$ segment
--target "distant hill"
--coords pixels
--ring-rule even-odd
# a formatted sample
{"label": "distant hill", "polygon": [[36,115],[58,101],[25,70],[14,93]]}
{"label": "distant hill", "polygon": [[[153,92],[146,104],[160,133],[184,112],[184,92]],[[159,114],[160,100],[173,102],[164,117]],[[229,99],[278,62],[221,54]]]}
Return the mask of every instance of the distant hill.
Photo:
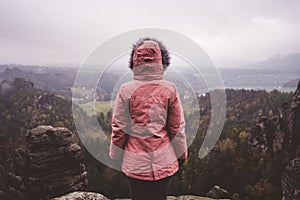
{"label": "distant hill", "polygon": [[[0,65],[0,81],[17,78],[23,78],[29,81],[33,82],[35,87],[43,90],[50,91],[55,91],[56,94],[64,97],[67,99],[71,99],[72,94],[71,89],[73,87],[75,79],[77,74],[78,68],[64,67],[33,66],[21,65],[14,65]],[[113,89],[116,83],[122,75],[120,72],[105,72],[102,76],[98,83],[97,95],[100,96],[112,92]],[[92,91],[94,84],[87,75],[87,79],[81,84],[87,89]]]}
{"label": "distant hill", "polygon": [[284,84],[283,84],[282,88],[296,88],[298,83],[300,79],[296,79],[289,81]]}
{"label": "distant hill", "polygon": [[[298,81],[300,78],[300,53],[298,54],[291,54],[284,56],[279,55],[273,56],[265,60],[252,65],[242,66],[239,68],[218,68],[223,82],[226,88],[244,89],[264,89],[270,91],[275,89],[290,88],[287,90],[294,90]],[[72,93],[71,89],[73,86],[77,74],[78,68],[62,67],[33,66],[19,65],[0,65],[0,81],[3,80],[17,78],[23,78],[34,83],[34,86],[43,90],[52,91],[54,90],[56,94],[64,97],[67,99],[71,99]],[[197,73],[194,68],[186,66],[178,69],[178,73],[173,73],[167,70],[165,78],[175,83],[180,90],[185,91],[190,90],[186,88],[192,86],[195,92],[201,94],[208,91],[206,81],[202,75],[206,73],[201,71],[202,74]],[[96,90],[96,97],[102,99],[110,95],[117,83],[119,84],[121,79],[124,79],[124,75],[123,71],[119,71],[112,68],[105,72],[99,80],[97,89]],[[83,94],[77,95],[76,98],[84,98],[86,103],[92,99],[93,99],[94,84],[92,79],[87,78],[81,83],[76,82],[85,89],[89,95]],[[209,73],[206,77],[212,77]]]}
{"label": "distant hill", "polygon": [[30,81],[34,83],[35,87],[44,90],[50,91],[54,90],[60,95],[64,96],[69,99],[71,96],[71,88],[73,84],[76,74],[77,70],[71,68],[49,67],[34,66],[12,65],[0,65],[0,76],[0,80],[4,80],[18,78],[23,78]]}
{"label": "distant hill", "polygon": [[273,86],[273,89],[290,88],[293,90],[296,88],[297,84],[300,79],[300,53],[294,53],[285,55],[277,54],[270,57],[262,61],[252,64],[241,66],[237,69],[221,69],[221,74],[224,75],[225,85],[231,87],[237,85],[241,86],[241,85],[245,86],[250,85],[248,86],[252,87],[256,85],[261,89],[267,89]]}
{"label": "distant hill", "polygon": [[295,71],[300,72],[300,53],[292,53],[294,54],[289,54],[285,55],[277,54],[270,57],[265,60],[249,65],[242,66],[243,68],[260,69],[284,71]]}

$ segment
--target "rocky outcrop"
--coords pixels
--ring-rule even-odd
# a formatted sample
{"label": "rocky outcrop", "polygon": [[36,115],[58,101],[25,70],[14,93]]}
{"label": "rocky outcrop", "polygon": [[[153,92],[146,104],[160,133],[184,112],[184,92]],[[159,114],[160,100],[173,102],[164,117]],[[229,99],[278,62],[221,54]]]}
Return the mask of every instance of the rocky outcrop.
{"label": "rocky outcrop", "polygon": [[1,164],[4,164],[6,155],[5,154],[5,150],[4,145],[1,144],[0,147],[0,177],[1,177],[0,180],[0,199],[4,199],[8,197],[6,197],[7,191],[7,186],[6,175],[7,173],[4,166]]}
{"label": "rocky outcrop", "polygon": [[0,199],[26,199],[26,186],[25,184],[27,175],[26,174],[26,167],[27,169],[26,160],[26,152],[22,149],[15,149],[13,152],[7,153],[7,151],[1,151],[0,153],[1,157],[0,162]]}
{"label": "rocky outcrop", "polygon": [[104,196],[104,195],[96,193],[90,192],[73,192],[71,193],[70,193],[60,197],[54,198],[51,200],[75,200],[73,199],[80,200],[110,200]]}
{"label": "rocky outcrop", "polygon": [[251,134],[249,138],[249,143],[254,151],[255,152],[259,153],[263,153],[267,151],[273,152],[273,143],[275,138],[276,126],[273,120],[270,119],[264,116],[259,116],[254,127],[252,129]]}
{"label": "rocky outcrop", "polygon": [[297,158],[293,159],[285,168],[283,173],[281,181],[281,185],[283,190],[283,200],[293,200],[300,199],[300,148],[298,148]]}
{"label": "rocky outcrop", "polygon": [[0,83],[0,95],[3,95],[8,94],[13,91],[22,88],[33,88],[34,86],[33,82],[26,80],[22,78],[14,78],[16,79],[12,79],[2,80]]}
{"label": "rocky outcrop", "polygon": [[273,156],[274,152],[283,150],[288,153],[291,160],[287,166],[286,166],[282,175],[281,184],[283,192],[283,200],[291,200],[300,199],[300,130],[300,80],[297,87],[297,88],[293,95],[291,103],[283,103],[279,109],[280,115],[272,119],[263,116],[259,116],[257,120],[256,124],[252,129],[251,133],[248,139],[249,144],[252,148],[251,147],[252,151],[259,154],[269,152],[270,152]]}
{"label": "rocky outcrop", "polygon": [[[169,200],[216,200],[216,199],[207,197],[203,197],[191,195],[181,195],[183,196],[175,197],[170,196],[166,199]],[[230,200],[228,199],[217,199],[219,200]]]}
{"label": "rocky outcrop", "polygon": [[214,186],[213,187],[209,192],[208,192],[206,196],[210,198],[219,199],[229,199],[231,198],[231,194],[230,196],[229,192],[224,189],[220,188],[220,186],[216,186],[218,185]]}
{"label": "rocky outcrop", "polygon": [[23,177],[27,176],[24,174],[25,170],[24,165],[23,165],[25,160],[23,156],[24,156],[25,151],[21,149],[17,149],[12,152],[13,153],[8,154],[4,147],[2,149],[2,145],[0,145],[0,195],[0,199],[24,199],[26,195],[26,191],[24,181],[23,183],[24,179]]}
{"label": "rocky outcrop", "polygon": [[67,128],[59,127],[55,128],[50,126],[38,126],[38,127],[28,131],[26,135],[26,145],[25,149],[17,149],[12,153],[4,157],[1,156],[0,175],[0,199],[28,199],[32,200],[39,199],[47,199],[63,195],[70,192],[84,190],[87,184],[87,173],[84,166],[81,148],[75,143],[72,132],[70,132]]}
{"label": "rocky outcrop", "polygon": [[75,142],[72,133],[66,128],[61,127],[55,128],[48,126],[40,126],[29,131],[26,136],[28,155],[28,171],[30,175],[28,179],[28,197],[31,199],[45,199],[62,195],[72,191],[84,190],[87,184],[87,174],[85,167],[82,163],[82,157],[81,148]]}
{"label": "rocky outcrop", "polygon": [[283,192],[283,200],[289,200],[300,199],[300,81],[299,81],[297,89],[293,95],[292,101],[290,109],[289,120],[287,124],[291,132],[290,136],[291,150],[291,157],[296,157],[292,160],[291,160],[284,170],[281,181],[281,184]]}
{"label": "rocky outcrop", "polygon": [[[109,200],[109,199],[101,194],[89,192],[72,192],[74,193],[67,194],[63,196],[52,199],[50,200],[75,200],[73,199],[80,200]],[[191,195],[184,195],[177,197],[173,196],[169,196],[168,195],[167,200],[216,200],[211,198],[206,197],[202,197]],[[132,200],[130,199],[113,199],[116,200]],[[230,200],[228,199],[221,199],[224,200]]]}
{"label": "rocky outcrop", "polygon": [[297,89],[294,93],[292,99],[292,103],[283,103],[279,109],[280,115],[271,119],[264,116],[259,116],[254,127],[252,128],[251,133],[248,139],[249,144],[254,152],[261,153],[270,152],[273,154],[274,151],[281,150],[283,149],[288,152],[291,158],[295,158],[295,153],[297,148],[300,144],[300,81],[299,81]]}
{"label": "rocky outcrop", "polygon": [[6,199],[8,198],[7,194],[8,192],[7,183],[6,179],[7,181],[7,173],[5,169],[1,164],[0,167],[0,178],[1,176],[0,183],[0,199]]}
{"label": "rocky outcrop", "polygon": [[55,94],[53,91],[51,94],[45,93],[42,95],[38,97],[38,104],[39,108],[47,109],[51,110],[52,108],[52,107],[56,106],[55,95]]}
{"label": "rocky outcrop", "polygon": [[294,92],[291,105],[291,112],[289,117],[290,121],[290,123],[288,124],[291,131],[291,153],[293,158],[297,149],[300,144],[300,80],[297,87],[297,90]]}

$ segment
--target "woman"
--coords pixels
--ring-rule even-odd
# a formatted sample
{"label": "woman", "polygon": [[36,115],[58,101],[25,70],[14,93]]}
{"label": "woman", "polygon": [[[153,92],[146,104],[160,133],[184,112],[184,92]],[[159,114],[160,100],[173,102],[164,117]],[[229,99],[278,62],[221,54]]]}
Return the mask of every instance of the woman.
{"label": "woman", "polygon": [[187,150],[184,118],[181,104],[178,92],[175,85],[169,81],[163,80],[163,73],[170,63],[170,58],[168,52],[162,43],[154,39],[144,38],[137,42],[133,47],[130,60],[130,67],[133,71],[135,80],[122,85],[117,95],[114,107],[112,122],[112,132],[110,148],[110,156],[112,160],[122,160],[122,171],[128,178],[131,196],[133,200],[149,199],[154,200],[162,200],[166,198],[171,178],[179,169],[179,164],[183,163],[187,156]]}

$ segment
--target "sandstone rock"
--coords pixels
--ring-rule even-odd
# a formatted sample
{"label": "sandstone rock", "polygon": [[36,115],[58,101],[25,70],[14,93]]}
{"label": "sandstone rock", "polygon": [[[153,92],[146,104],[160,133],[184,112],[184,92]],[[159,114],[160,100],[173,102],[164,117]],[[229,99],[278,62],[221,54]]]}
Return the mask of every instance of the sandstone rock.
{"label": "sandstone rock", "polygon": [[252,146],[253,150],[258,153],[263,153],[268,151],[272,153],[273,153],[273,144],[275,137],[277,129],[277,127],[274,121],[264,116],[259,116],[254,127],[252,128],[250,137],[249,138],[248,137],[250,146]]}
{"label": "sandstone rock", "polygon": [[0,183],[0,199],[6,199],[7,197],[7,193],[8,189],[7,184],[7,173],[4,167],[0,164],[0,178],[1,176]]}
{"label": "sandstone rock", "polygon": [[[16,150],[8,155],[6,155],[0,154],[2,157],[2,155],[7,158],[3,160],[1,158],[0,173],[0,178],[1,176],[0,185],[0,199],[20,199],[20,200],[24,199],[26,195],[26,191],[23,177],[25,173],[22,173],[24,168],[22,163],[23,155],[22,150],[18,149],[16,149]],[[22,174],[23,176],[20,175]]]}
{"label": "sandstone rock", "polygon": [[216,185],[217,186],[213,186],[213,188],[207,193],[207,197],[213,198],[216,199],[230,199],[231,197],[231,196],[228,191],[227,191],[224,189],[223,189]]}
{"label": "sandstone rock", "polygon": [[1,163],[0,168],[0,199],[16,199],[20,200],[27,199],[33,200],[38,199],[47,199],[65,194],[74,191],[81,191],[85,189],[87,184],[87,173],[84,165],[80,146],[75,143],[72,132],[65,128],[60,127],[56,128],[49,126],[40,126],[27,132],[26,137],[26,145],[25,149],[17,149],[7,155],[4,155],[4,148],[0,146],[0,159]]}
{"label": "sandstone rock", "polygon": [[29,199],[45,199],[62,195],[72,191],[77,191],[84,190],[87,184],[87,174],[85,167],[82,163],[82,156],[81,149],[75,142],[72,133],[66,128],[60,127],[56,128],[49,126],[40,126],[29,131],[26,136],[28,155],[28,175],[29,173],[27,189]]}
{"label": "sandstone rock", "polygon": [[295,91],[293,95],[291,104],[287,103],[283,103],[279,109],[280,115],[272,119],[270,119],[264,116],[259,116],[254,127],[252,128],[251,133],[248,139],[249,144],[252,148],[253,152],[260,153],[270,152],[273,153],[273,149],[277,151],[283,149],[289,152],[291,158],[295,158],[295,153],[297,148],[300,144],[300,81],[299,81],[297,90]]}
{"label": "sandstone rock", "polygon": [[178,197],[172,196],[167,196],[167,200],[176,200],[177,198]]}
{"label": "sandstone rock", "polygon": [[182,195],[184,196],[180,196],[175,199],[176,200],[213,200],[215,199],[205,197],[201,197],[192,195]]}
{"label": "sandstone rock", "polygon": [[284,170],[281,181],[281,185],[283,190],[283,200],[291,200],[300,199],[300,157],[297,158],[292,160]]}
{"label": "sandstone rock", "polygon": [[104,196],[104,195],[96,193],[90,192],[73,192],[71,193],[70,193],[66,195],[59,197],[51,199],[54,200],[76,200],[74,199],[79,200],[110,200]]}
{"label": "sandstone rock", "polygon": [[33,88],[34,86],[33,82],[29,81],[31,80],[26,80],[22,78],[16,78],[12,79],[8,79],[2,80],[0,82],[0,95],[4,95],[9,94],[14,91],[23,88]]}
{"label": "sandstone rock", "polygon": [[[101,194],[90,192],[81,192],[77,191],[77,192],[70,193],[63,196],[51,199],[52,200],[92,200],[109,200],[108,198]],[[177,197],[173,196],[169,196],[168,195],[167,200],[216,200],[211,198],[206,197],[202,197],[191,195],[184,195]],[[132,200],[127,198],[123,198],[122,199],[118,198],[113,200]],[[221,199],[224,200],[230,200],[228,199]]]}
{"label": "sandstone rock", "polygon": [[124,198],[126,199],[122,198],[123,199],[117,198],[119,199],[113,199],[116,200],[130,200],[132,199]]}
{"label": "sandstone rock", "polygon": [[51,110],[52,108],[52,107],[56,106],[55,95],[54,93],[48,94],[49,93],[44,93],[44,94],[38,97],[38,105],[40,108],[47,109]]}
{"label": "sandstone rock", "polygon": [[290,156],[293,158],[284,170],[281,181],[281,184],[283,192],[283,200],[291,200],[300,199],[300,81],[299,81],[297,89],[293,95],[290,111],[289,118],[289,123],[287,124],[290,129],[291,133],[291,143]]}
{"label": "sandstone rock", "polygon": [[291,113],[289,117],[290,119],[289,127],[290,127],[292,133],[291,138],[292,143],[291,146],[291,156],[294,157],[297,149],[300,144],[300,81],[299,81],[297,89],[294,93],[292,98],[291,109]]}

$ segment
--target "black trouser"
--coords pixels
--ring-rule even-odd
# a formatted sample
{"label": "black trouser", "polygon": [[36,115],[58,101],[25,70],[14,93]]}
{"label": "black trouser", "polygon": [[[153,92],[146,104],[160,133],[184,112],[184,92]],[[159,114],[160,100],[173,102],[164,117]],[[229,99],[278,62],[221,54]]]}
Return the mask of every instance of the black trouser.
{"label": "black trouser", "polygon": [[170,183],[171,181],[171,177],[168,177],[160,180],[154,181],[150,181],[140,180],[128,177],[129,186],[130,188],[130,192],[132,200],[166,200]]}

